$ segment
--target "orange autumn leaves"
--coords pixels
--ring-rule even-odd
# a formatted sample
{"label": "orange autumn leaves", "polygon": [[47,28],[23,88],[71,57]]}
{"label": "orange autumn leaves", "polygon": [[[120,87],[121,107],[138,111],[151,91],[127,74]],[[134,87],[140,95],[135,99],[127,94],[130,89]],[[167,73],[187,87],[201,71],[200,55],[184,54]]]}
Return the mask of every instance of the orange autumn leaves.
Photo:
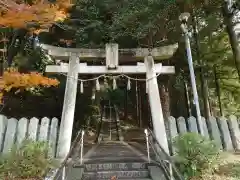
{"label": "orange autumn leaves", "polygon": [[[48,31],[49,27],[50,27],[57,22],[62,21],[68,17],[68,9],[72,6],[69,0],[58,0],[54,3],[51,3],[47,0],[32,0],[32,4],[27,4],[22,0],[0,0],[0,27],[25,28],[29,30],[38,34],[43,31]],[[11,69],[5,72],[0,80],[0,102],[2,102],[3,97],[4,93],[14,90],[16,92],[23,90],[28,90],[33,88],[42,87],[47,87],[56,86],[60,83],[58,80],[45,77],[42,74],[34,72],[27,74],[19,73],[17,70]],[[28,26],[32,24],[38,26],[37,28]]]}
{"label": "orange autumn leaves", "polygon": [[67,15],[67,11],[71,6],[71,5],[68,1],[64,0],[57,0],[55,4],[50,3],[47,1],[39,0],[35,0],[33,4],[31,5],[23,3],[25,2],[20,3],[16,0],[0,0],[0,9],[1,13],[0,20],[0,26],[6,27],[21,28],[29,28],[28,25],[31,24],[36,24],[40,26],[40,29],[47,29],[53,24],[58,21],[62,21],[67,18],[68,14]]}
{"label": "orange autumn leaves", "polygon": [[9,70],[4,72],[2,80],[3,82],[0,93],[0,100],[2,103],[3,94],[12,90],[16,90],[14,91],[17,92],[23,90],[28,90],[32,88],[43,87],[47,87],[56,86],[60,83],[59,82],[57,79],[47,78],[49,77],[45,77],[41,74],[36,72],[27,73],[29,74],[20,73],[15,69],[11,69]]}
{"label": "orange autumn leaves", "polygon": [[45,87],[56,86],[59,84],[59,81],[55,79],[50,79],[52,78],[45,77],[41,74],[36,72],[32,72],[28,74],[20,73],[19,72],[15,70],[10,70],[12,71],[8,71],[4,72],[3,76],[4,86],[4,90],[7,92],[14,88],[21,88],[25,89],[35,87],[41,86]]}

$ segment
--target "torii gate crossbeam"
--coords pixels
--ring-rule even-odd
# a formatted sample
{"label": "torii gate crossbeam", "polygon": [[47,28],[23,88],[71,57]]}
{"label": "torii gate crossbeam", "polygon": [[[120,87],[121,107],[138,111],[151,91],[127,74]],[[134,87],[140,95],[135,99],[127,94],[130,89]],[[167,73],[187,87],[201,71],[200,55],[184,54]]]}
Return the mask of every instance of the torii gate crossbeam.
{"label": "torii gate crossbeam", "polygon": [[[85,63],[79,63],[76,68],[78,69],[78,74],[145,74],[147,70],[145,65],[142,63],[138,63],[138,65],[136,66],[118,66],[118,68],[116,69],[108,69],[104,66],[87,66],[87,64]],[[69,65],[67,64],[63,64],[61,65],[50,65],[46,67],[46,72],[53,73],[68,73],[69,69]],[[175,71],[174,67],[172,66],[162,66],[161,62],[157,64],[155,64],[154,68],[156,73],[167,74],[174,73]]]}

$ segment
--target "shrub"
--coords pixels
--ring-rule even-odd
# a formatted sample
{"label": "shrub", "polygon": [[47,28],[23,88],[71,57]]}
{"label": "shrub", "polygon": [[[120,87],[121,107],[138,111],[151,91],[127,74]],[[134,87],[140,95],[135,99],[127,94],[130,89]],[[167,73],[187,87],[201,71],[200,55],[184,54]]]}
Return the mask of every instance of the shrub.
{"label": "shrub", "polygon": [[54,163],[52,159],[47,156],[48,148],[48,147],[47,143],[43,142],[35,142],[30,140],[26,140],[18,147],[13,147],[11,151],[7,154],[2,155],[0,162],[0,179],[26,179],[30,178],[37,179],[41,179],[50,169],[54,167]]}
{"label": "shrub", "polygon": [[209,140],[202,136],[198,134],[194,133],[186,133],[182,135],[175,138],[173,143],[175,147],[176,151],[176,158],[177,166],[178,164],[180,170],[186,178],[186,179],[203,174],[203,172],[209,171],[213,171],[220,157],[220,151],[216,144],[213,141]]}

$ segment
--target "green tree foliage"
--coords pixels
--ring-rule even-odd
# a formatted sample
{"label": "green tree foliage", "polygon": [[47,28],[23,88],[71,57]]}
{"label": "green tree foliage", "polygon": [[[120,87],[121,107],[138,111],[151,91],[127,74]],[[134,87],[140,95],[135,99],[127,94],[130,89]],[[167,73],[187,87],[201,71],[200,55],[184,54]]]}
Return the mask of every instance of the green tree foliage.
{"label": "green tree foliage", "polygon": [[[188,69],[184,47],[181,35],[180,24],[178,18],[181,12],[187,11],[196,17],[199,32],[200,50],[200,58],[204,67],[204,77],[208,80],[209,90],[209,98],[213,115],[219,115],[219,108],[214,76],[213,67],[216,64],[220,81],[221,98],[224,111],[226,115],[234,113],[238,114],[240,101],[237,96],[239,87],[236,70],[232,53],[227,34],[225,32],[225,27],[222,15],[222,1],[218,0],[179,0],[175,1],[171,0],[134,0],[130,1],[120,0],[77,0],[71,10],[69,19],[61,24],[61,30],[55,26],[50,33],[43,33],[39,35],[41,42],[45,42],[56,45],[60,38],[71,39],[76,41],[76,47],[95,48],[104,48],[105,43],[114,42],[118,43],[121,48],[146,47],[150,48],[167,44],[179,42],[179,49],[171,60],[162,62],[176,66],[176,78],[170,83],[168,83],[169,78],[163,77],[160,83],[169,84],[169,88],[174,88],[174,95],[170,95],[171,99],[177,99],[180,103],[178,106],[184,107],[184,86],[182,85],[181,68],[186,72]],[[44,69],[45,64],[49,64],[39,51],[30,52],[29,57],[24,62],[22,59],[18,66],[26,66],[30,68],[42,70]],[[197,60],[196,45],[192,36],[191,42],[195,67],[199,66]],[[192,20],[190,17],[189,22],[189,28],[192,32]],[[172,103],[173,109],[177,109],[176,103]],[[199,72],[196,67],[196,75],[199,76]],[[200,89],[199,78],[196,79]],[[179,112],[176,116],[184,115]],[[42,58],[35,58],[35,54]],[[199,93],[201,102],[202,102],[201,93]],[[190,84],[189,77],[187,77],[188,83]],[[15,59],[19,58],[18,55]]]}
{"label": "green tree foliage", "polygon": [[[217,76],[220,82],[220,94],[225,115],[234,114],[239,115],[239,100],[238,96],[240,88],[240,84],[238,80],[238,75],[234,61],[232,55],[231,48],[228,42],[228,37],[225,32],[221,32],[212,36],[206,40],[201,43],[202,49],[201,47],[203,53],[202,58],[206,66],[207,71],[206,78],[208,79],[210,91],[209,91],[211,106],[215,112],[219,112],[218,101],[216,91],[216,86],[215,82],[213,69],[215,64],[217,67]],[[218,115],[220,114],[215,114]]]}
{"label": "green tree foliage", "polygon": [[[158,1],[154,0],[150,1],[146,0],[136,1],[127,1],[105,0],[101,1],[93,0],[78,0],[72,11],[70,19],[65,23],[74,31],[76,31],[76,36],[77,46],[82,46],[95,47],[104,46],[108,42],[118,42],[120,46],[127,47],[145,46],[150,46],[157,45],[164,40],[169,33],[175,32],[175,26],[174,22],[167,23],[171,19],[175,19],[178,15],[176,11],[172,11],[174,14],[170,13],[172,8],[177,8],[173,1],[166,0],[164,1]],[[167,26],[161,26],[163,19]]]}
{"label": "green tree foliage", "polygon": [[[221,98],[224,111],[226,115],[238,112],[239,102],[237,96],[239,83],[238,83],[236,70],[227,34],[225,32],[225,27],[222,14],[222,1],[218,0],[190,0],[186,1],[180,0],[176,1],[166,0],[137,0],[129,1],[105,0],[101,1],[93,0],[78,0],[72,10],[70,18],[62,25],[68,29],[65,34],[70,34],[71,38],[75,39],[77,47],[95,48],[104,47],[105,43],[112,42],[117,42],[122,48],[145,47],[149,48],[164,45],[166,44],[180,42],[178,54],[175,58],[170,61],[170,64],[175,65],[177,70],[176,74],[177,78],[180,74],[179,69],[188,69],[186,58],[184,48],[184,44],[182,44],[180,25],[178,18],[181,12],[188,11],[191,15],[196,17],[199,33],[201,62],[205,67],[204,75],[209,84],[209,98],[213,115],[219,115],[219,111],[218,100],[216,92],[215,81],[213,71],[213,66],[217,64],[218,76],[220,80]],[[200,64],[197,61],[196,45],[193,38],[191,38],[194,64],[197,68]],[[183,78],[178,78],[182,82],[174,81],[174,88],[179,86],[178,90],[181,96],[185,96],[182,84]],[[189,28],[191,32],[193,28],[192,21],[190,17],[189,22]],[[196,69],[197,77],[200,72]],[[199,93],[201,102],[202,102],[201,93]],[[197,84],[201,83],[197,78]],[[169,81],[166,77],[164,81]],[[181,97],[178,101],[182,101]]]}
{"label": "green tree foliage", "polygon": [[[237,97],[239,86],[238,74],[236,68],[235,62],[229,41],[228,35],[225,31],[225,25],[223,20],[222,11],[222,1],[209,1],[209,4],[202,6],[191,6],[198,23],[199,34],[200,44],[200,59],[204,67],[204,75],[208,82],[209,90],[209,97],[211,109],[213,116],[220,115],[219,110],[219,101],[217,97],[216,84],[214,76],[214,66],[216,66],[217,72],[217,77],[219,80],[220,86],[220,98],[224,113],[223,115],[235,114],[239,115],[239,99]],[[192,46],[194,59],[195,61],[197,57],[195,49],[196,45],[193,40]],[[194,61],[195,65],[198,66],[198,62]]]}

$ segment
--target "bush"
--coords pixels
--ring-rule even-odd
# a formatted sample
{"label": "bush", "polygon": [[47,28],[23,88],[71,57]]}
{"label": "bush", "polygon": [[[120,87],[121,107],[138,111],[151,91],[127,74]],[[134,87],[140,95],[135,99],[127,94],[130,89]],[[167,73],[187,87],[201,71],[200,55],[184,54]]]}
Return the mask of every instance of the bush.
{"label": "bush", "polygon": [[202,136],[198,134],[194,133],[186,133],[182,135],[175,138],[173,143],[176,150],[176,158],[177,166],[178,164],[180,170],[187,180],[188,179],[192,177],[197,176],[204,174],[202,173],[208,171],[213,171],[220,157],[220,150],[217,146],[213,141],[209,140]]}
{"label": "bush", "polygon": [[11,151],[11,152],[0,157],[0,179],[31,179],[29,178],[36,179],[40,179],[45,176],[48,171],[52,168],[54,167],[54,163],[51,158],[47,157],[48,148],[48,144],[44,142],[35,142],[30,140],[26,140],[18,147],[13,147]]}

